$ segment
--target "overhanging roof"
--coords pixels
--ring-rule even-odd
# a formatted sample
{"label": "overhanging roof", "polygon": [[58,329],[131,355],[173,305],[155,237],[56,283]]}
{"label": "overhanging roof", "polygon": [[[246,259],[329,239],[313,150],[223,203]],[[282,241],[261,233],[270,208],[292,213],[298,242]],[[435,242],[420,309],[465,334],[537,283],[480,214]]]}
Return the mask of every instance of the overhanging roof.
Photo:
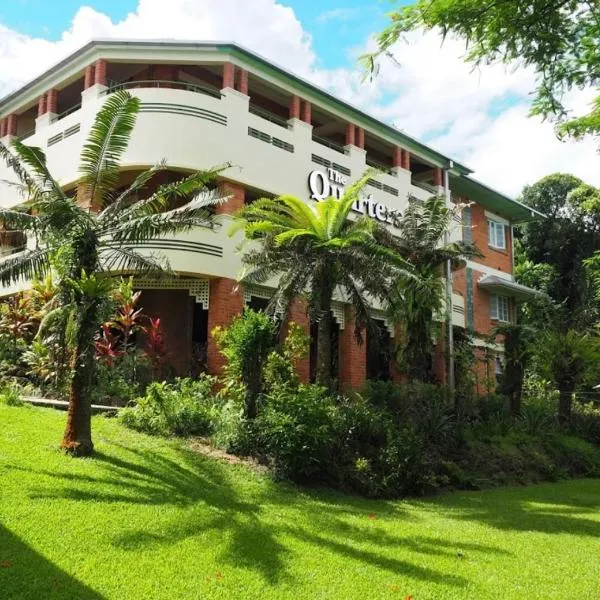
{"label": "overhanging roof", "polygon": [[450,187],[452,191],[460,195],[464,195],[493,212],[502,216],[514,223],[524,222],[537,218],[545,218],[542,213],[515,200],[470,177],[460,176],[451,176],[451,180]]}
{"label": "overhanging roof", "polygon": [[536,297],[544,296],[541,292],[500,276],[487,274],[483,276],[478,282],[478,286],[486,290],[520,300],[527,300]]}

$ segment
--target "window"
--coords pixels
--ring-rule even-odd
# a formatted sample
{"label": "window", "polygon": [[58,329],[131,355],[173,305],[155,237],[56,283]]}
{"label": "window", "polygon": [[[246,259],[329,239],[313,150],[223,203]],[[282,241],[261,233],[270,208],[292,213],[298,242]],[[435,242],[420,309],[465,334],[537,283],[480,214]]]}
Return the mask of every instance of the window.
{"label": "window", "polygon": [[492,295],[490,298],[490,314],[491,318],[503,322],[509,322],[510,320],[509,300],[508,297],[496,295]]}
{"label": "window", "polygon": [[498,221],[488,220],[488,240],[489,246],[497,249],[506,250],[505,228],[504,224]]}

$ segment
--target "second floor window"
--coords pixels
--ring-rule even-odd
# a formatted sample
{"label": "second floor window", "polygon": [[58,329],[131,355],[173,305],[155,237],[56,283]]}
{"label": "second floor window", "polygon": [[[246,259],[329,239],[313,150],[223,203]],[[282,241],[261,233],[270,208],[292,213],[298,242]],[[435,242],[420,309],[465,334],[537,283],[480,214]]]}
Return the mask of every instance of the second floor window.
{"label": "second floor window", "polygon": [[492,295],[490,298],[490,317],[495,320],[502,322],[510,322],[510,308],[509,301],[508,297],[504,296],[496,295]]}
{"label": "second floor window", "polygon": [[500,222],[492,220],[488,220],[488,242],[490,247],[498,249],[505,250],[506,248],[505,225]]}

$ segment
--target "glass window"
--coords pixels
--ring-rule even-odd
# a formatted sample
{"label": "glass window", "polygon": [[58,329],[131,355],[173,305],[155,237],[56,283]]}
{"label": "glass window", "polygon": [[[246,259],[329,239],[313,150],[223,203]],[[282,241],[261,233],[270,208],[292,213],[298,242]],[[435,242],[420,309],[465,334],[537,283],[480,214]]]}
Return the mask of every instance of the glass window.
{"label": "glass window", "polygon": [[492,295],[490,298],[490,314],[491,318],[503,322],[510,322],[510,312],[509,301],[508,297],[497,295]]}
{"label": "glass window", "polygon": [[488,220],[488,242],[491,247],[504,250],[506,249],[505,229],[505,225],[500,222],[492,220]]}

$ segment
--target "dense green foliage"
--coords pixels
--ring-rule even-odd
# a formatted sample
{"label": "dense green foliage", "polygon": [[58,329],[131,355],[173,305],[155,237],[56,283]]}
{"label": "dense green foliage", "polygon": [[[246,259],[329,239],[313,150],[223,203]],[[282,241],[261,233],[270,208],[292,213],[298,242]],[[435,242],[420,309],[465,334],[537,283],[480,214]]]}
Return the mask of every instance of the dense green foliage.
{"label": "dense green foliage", "polygon": [[394,52],[393,46],[406,32],[423,29],[439,31],[443,37],[454,35],[465,40],[467,44],[466,60],[476,65],[499,61],[533,67],[537,76],[537,84],[531,113],[558,120],[558,133],[579,138],[587,134],[598,135],[600,131],[600,95],[595,98],[590,113],[574,119],[565,103],[568,92],[574,89],[597,88],[600,77],[600,7],[597,2],[584,0],[534,0],[527,2],[518,0],[418,0],[411,4],[401,6],[390,14],[391,23],[378,37],[379,53],[365,57],[369,68],[374,71],[376,57],[383,52]]}
{"label": "dense green foliage", "polygon": [[[211,224],[208,206],[218,200],[213,194],[205,192],[207,184],[215,179],[217,171],[194,173],[176,182],[159,186],[156,192],[139,200],[139,194],[157,174],[166,168],[164,162],[142,173],[124,190],[120,189],[119,161],[127,148],[140,106],[140,100],[122,91],[108,95],[96,116],[81,154],[79,190],[84,192],[90,206],[86,207],[70,192],[65,191],[49,172],[44,151],[15,140],[9,149],[0,142],[0,156],[15,173],[28,211],[0,209],[0,223],[6,230],[18,230],[33,236],[37,245],[0,262],[0,284],[7,284],[33,278],[43,279],[54,269],[58,276],[58,292],[54,320],[62,323],[62,347],[69,346],[70,406],[62,447],[75,454],[90,454],[93,449],[90,420],[95,367],[95,338],[106,317],[111,288],[110,273],[115,271],[156,272],[168,267],[162,256],[150,256],[136,251],[135,243]],[[173,202],[189,201],[183,206],[172,210]]]}
{"label": "dense green foliage", "polygon": [[97,453],[87,461],[74,461],[53,449],[65,416],[45,409],[0,408],[0,471],[2,475],[2,521],[0,529],[0,589],[5,600],[78,600],[167,599],[312,600],[319,597],[334,600],[385,600],[410,597],[461,600],[496,600],[499,596],[513,600],[546,600],[550,598],[595,598],[600,582],[596,556],[600,529],[599,505],[600,480],[582,480],[488,491],[446,494],[428,500],[374,501],[323,490],[307,490],[275,482],[242,466],[206,458],[188,450],[182,442],[152,438],[127,430],[116,421],[94,416]]}

